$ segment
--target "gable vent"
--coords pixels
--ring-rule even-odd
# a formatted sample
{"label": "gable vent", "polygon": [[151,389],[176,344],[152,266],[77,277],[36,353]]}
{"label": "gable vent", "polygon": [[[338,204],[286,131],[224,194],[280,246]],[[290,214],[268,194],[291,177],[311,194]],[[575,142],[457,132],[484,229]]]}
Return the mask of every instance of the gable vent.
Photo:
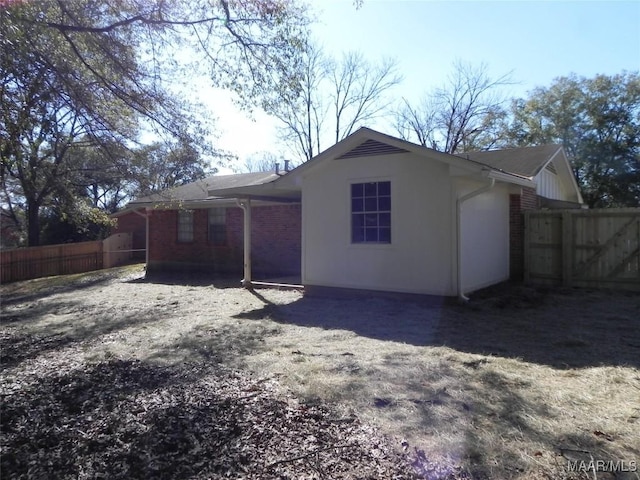
{"label": "gable vent", "polygon": [[365,142],[339,157],[339,159],[343,159],[368,156],[381,155],[385,155],[401,153],[407,153],[409,151],[374,140],[367,140]]}
{"label": "gable vent", "polygon": [[554,174],[558,174],[557,173],[554,163],[553,165],[553,162],[550,162],[546,165],[545,169],[549,171]]}

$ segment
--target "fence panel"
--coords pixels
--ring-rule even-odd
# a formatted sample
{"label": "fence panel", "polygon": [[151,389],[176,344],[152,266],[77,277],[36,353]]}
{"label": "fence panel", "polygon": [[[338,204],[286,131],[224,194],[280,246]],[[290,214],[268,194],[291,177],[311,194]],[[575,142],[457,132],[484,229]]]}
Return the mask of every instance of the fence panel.
{"label": "fence panel", "polygon": [[640,290],[640,209],[636,208],[620,209],[543,211],[525,212],[525,281],[542,284],[563,285],[567,286],[620,288]]}
{"label": "fence panel", "polygon": [[15,249],[0,251],[0,283],[57,275],[80,273],[92,270],[97,270],[103,268],[103,252],[102,241],[92,241],[79,243]]}

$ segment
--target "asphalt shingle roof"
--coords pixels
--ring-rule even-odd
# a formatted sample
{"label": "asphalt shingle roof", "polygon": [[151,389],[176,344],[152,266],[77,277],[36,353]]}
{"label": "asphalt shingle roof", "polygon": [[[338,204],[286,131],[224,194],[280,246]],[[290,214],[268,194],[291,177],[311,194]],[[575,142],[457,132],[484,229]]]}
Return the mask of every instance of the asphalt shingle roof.
{"label": "asphalt shingle roof", "polygon": [[[209,191],[236,189],[230,191],[243,192],[242,188],[267,184],[281,177],[273,171],[271,172],[263,172],[212,176],[195,182],[142,197],[130,202],[129,206],[134,207],[152,203],[185,202],[200,202],[211,198]],[[553,144],[533,147],[526,147],[488,151],[471,152],[455,155],[513,175],[530,178],[538,174],[548,161],[562,146]]]}
{"label": "asphalt shingle roof", "polygon": [[209,196],[208,191],[213,190],[243,187],[263,184],[268,183],[280,177],[273,172],[257,172],[255,173],[250,173],[226,175],[217,175],[142,197],[130,202],[130,205],[172,201],[195,201],[206,200]]}
{"label": "asphalt shingle roof", "polygon": [[561,147],[561,145],[551,144],[542,146],[530,147],[526,147],[489,151],[470,152],[458,155],[503,171],[526,177],[533,177],[538,174],[547,162]]}

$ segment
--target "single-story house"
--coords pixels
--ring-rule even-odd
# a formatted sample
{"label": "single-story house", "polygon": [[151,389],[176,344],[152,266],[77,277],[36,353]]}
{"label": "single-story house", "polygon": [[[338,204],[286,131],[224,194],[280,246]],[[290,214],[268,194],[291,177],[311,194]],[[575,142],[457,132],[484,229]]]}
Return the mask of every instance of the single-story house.
{"label": "single-story house", "polygon": [[299,275],[302,284],[311,290],[317,287],[384,291],[464,297],[465,293],[521,275],[523,258],[522,233],[522,210],[544,206],[581,207],[583,200],[562,146],[552,145],[454,155],[442,153],[363,127],[314,158],[291,171],[218,176],[131,202],[126,210],[140,212],[147,220],[147,262],[150,269],[181,265],[190,268],[197,266],[216,271],[243,271],[247,283],[257,271],[264,276]]}
{"label": "single-story house", "polygon": [[[191,271],[203,271],[219,274],[242,274],[245,245],[243,201],[227,197],[214,197],[208,192],[243,187],[249,188],[274,181],[287,172],[265,172],[214,176],[137,199],[116,215],[117,223],[114,233],[133,232],[134,250],[141,236],[139,232],[145,231],[147,272],[172,270]],[[300,276],[301,214],[300,196],[273,199],[252,197],[251,205],[252,261],[253,273],[263,278],[277,276]]]}

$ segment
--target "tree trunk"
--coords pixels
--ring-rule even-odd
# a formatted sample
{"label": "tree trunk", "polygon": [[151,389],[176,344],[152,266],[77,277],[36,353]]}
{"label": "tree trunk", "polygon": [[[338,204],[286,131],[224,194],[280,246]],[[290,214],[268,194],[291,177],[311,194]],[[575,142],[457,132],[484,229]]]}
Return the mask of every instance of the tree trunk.
{"label": "tree trunk", "polygon": [[39,212],[40,206],[38,202],[31,200],[27,199],[27,245],[30,247],[35,246],[39,246],[40,242],[40,223]]}

